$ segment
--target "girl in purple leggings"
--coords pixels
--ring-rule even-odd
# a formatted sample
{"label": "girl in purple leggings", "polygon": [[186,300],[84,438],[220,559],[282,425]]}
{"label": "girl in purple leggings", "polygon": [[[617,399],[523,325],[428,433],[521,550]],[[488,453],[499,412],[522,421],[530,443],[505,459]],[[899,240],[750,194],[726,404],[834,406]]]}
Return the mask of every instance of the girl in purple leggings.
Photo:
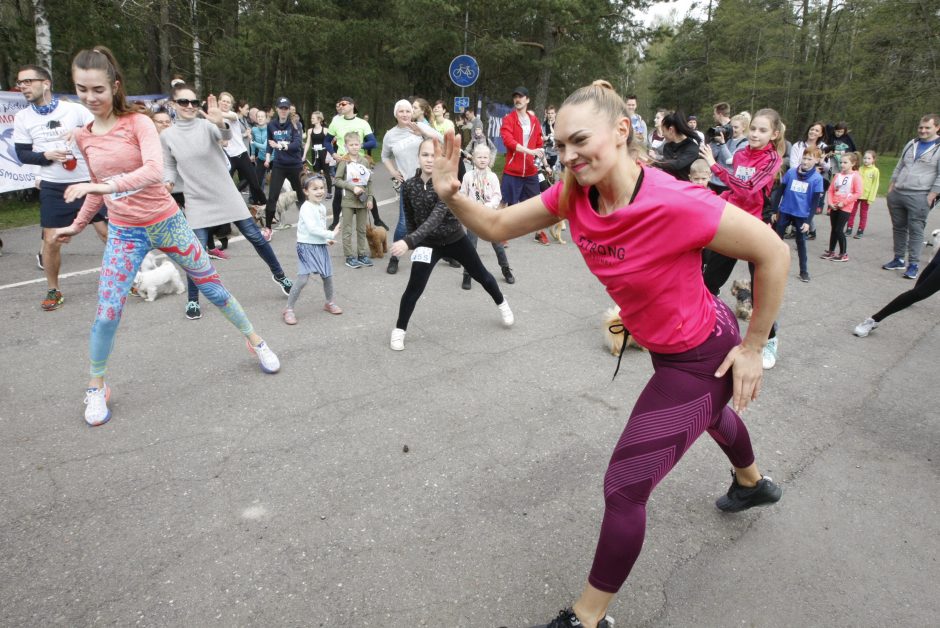
{"label": "girl in purple leggings", "polygon": [[[556,145],[566,178],[536,197],[497,212],[459,194],[456,175],[460,144],[448,133],[442,155],[436,159],[432,182],[438,194],[467,227],[488,241],[506,240],[547,227],[567,217],[573,238],[587,264],[619,306],[625,328],[650,351],[655,373],[639,397],[612,455],[604,483],[605,511],[592,569],[581,597],[546,626],[550,628],[610,626],[606,610],[633,567],[644,540],[647,502],[652,491],[704,431],[723,449],[735,471],[731,487],[716,503],[720,510],[733,512],[779,501],[782,489],[758,471],[746,427],[738,415],[761,391],[762,351],[781,302],[789,264],[789,248],[758,219],[706,191],[641,164],[626,105],[607,82],[599,81],[572,94],[559,110],[555,129]],[[705,246],[726,255],[754,263],[754,314],[743,342],[732,312],[706,290],[700,271],[700,253]],[[768,127],[750,131],[767,135],[764,142],[783,131],[778,117]]]}

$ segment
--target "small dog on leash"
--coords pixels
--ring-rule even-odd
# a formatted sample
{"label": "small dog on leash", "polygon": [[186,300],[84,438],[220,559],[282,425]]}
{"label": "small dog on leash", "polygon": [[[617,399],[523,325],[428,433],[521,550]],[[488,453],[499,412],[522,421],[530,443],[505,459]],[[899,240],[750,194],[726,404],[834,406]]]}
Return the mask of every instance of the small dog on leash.
{"label": "small dog on leash", "polygon": [[276,204],[276,213],[275,220],[277,225],[275,229],[286,229],[292,226],[290,223],[285,222],[287,210],[297,209],[297,196],[295,191],[285,181],[285,186],[283,187]]}
{"label": "small dog on leash", "polygon": [[940,247],[940,229],[937,229],[933,231],[932,230],[929,240],[927,240],[926,245],[935,248]]}
{"label": "small dog on leash", "polygon": [[[607,348],[613,356],[619,356],[623,347],[629,348],[631,346],[643,351],[647,351],[647,349],[638,343],[635,339],[624,326],[620,317],[618,308],[612,307],[606,310],[604,316],[603,332],[605,344]],[[626,345],[624,345],[624,341],[623,334],[626,334]]]}
{"label": "small dog on leash", "polygon": [[734,280],[732,284],[731,294],[737,298],[735,309],[736,316],[746,321],[750,321],[753,310],[753,304],[751,286],[750,280]]}
{"label": "small dog on leash", "polygon": [[382,226],[370,224],[366,226],[366,232],[367,240],[369,244],[370,254],[373,259],[381,259],[388,250],[387,237],[388,230]]}
{"label": "small dog on leash", "polygon": [[155,265],[147,270],[142,270],[137,274],[133,283],[133,288],[138,296],[150,302],[154,301],[160,294],[180,294],[186,291],[186,286],[175,266],[164,255],[162,263],[155,264],[160,257],[156,256],[150,261]]}

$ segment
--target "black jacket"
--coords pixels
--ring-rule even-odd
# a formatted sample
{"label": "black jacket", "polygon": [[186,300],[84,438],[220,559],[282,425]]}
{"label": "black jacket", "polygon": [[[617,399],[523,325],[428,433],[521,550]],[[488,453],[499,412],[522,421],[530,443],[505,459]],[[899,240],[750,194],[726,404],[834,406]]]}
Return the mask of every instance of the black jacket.
{"label": "black jacket", "polygon": [[450,210],[439,198],[434,190],[432,181],[423,182],[419,173],[403,183],[401,192],[403,197],[407,234],[403,239],[411,249],[421,246],[442,246],[456,242],[465,235],[462,225]]}
{"label": "black jacket", "polygon": [[689,176],[690,168],[693,162],[699,158],[699,143],[691,137],[688,137],[680,143],[668,142],[663,145],[663,159],[654,164],[663,170],[671,174],[679,180],[689,181]]}

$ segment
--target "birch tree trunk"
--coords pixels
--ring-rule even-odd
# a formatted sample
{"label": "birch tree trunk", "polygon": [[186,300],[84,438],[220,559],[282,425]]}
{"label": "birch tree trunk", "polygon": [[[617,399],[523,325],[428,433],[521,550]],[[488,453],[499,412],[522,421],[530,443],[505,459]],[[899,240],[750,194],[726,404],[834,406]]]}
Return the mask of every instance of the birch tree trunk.
{"label": "birch tree trunk", "polygon": [[201,46],[199,36],[198,19],[198,4],[199,0],[191,0],[192,33],[193,39],[193,67],[194,71],[193,82],[193,86],[197,94],[201,93],[202,89],[202,73]]}
{"label": "birch tree trunk", "polygon": [[36,51],[36,58],[38,63],[52,72],[52,40],[48,17],[45,5],[45,0],[32,0],[34,16]]}

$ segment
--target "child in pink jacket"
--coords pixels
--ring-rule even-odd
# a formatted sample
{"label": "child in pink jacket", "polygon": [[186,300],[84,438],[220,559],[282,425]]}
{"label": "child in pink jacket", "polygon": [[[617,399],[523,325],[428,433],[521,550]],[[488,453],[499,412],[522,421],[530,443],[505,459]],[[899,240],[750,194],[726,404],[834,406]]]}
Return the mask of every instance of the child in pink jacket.
{"label": "child in pink jacket", "polygon": [[[820,258],[843,263],[849,261],[847,253],[847,240],[845,235],[846,225],[853,209],[862,193],[863,184],[858,169],[860,160],[857,152],[848,152],[843,154],[840,164],[842,170],[833,176],[827,194],[827,211],[830,216],[831,229],[829,245],[829,249]],[[839,247],[839,254],[835,253],[836,242]]]}

